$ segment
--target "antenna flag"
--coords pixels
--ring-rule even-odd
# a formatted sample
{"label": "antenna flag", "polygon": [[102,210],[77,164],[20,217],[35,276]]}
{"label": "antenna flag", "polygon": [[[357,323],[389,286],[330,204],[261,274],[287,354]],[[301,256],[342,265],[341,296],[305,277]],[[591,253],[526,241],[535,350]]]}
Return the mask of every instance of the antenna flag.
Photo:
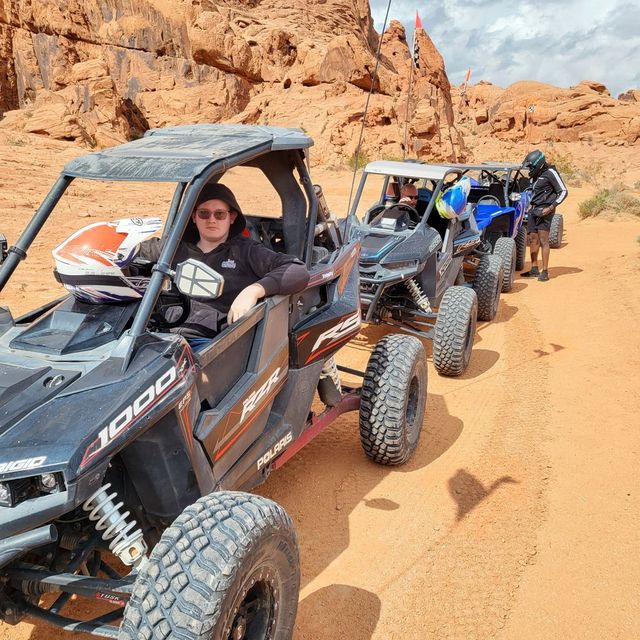
{"label": "antenna flag", "polygon": [[417,35],[417,30],[419,29],[423,30],[422,22],[419,15],[418,11],[416,9],[415,27],[413,36],[412,57],[414,65],[418,69],[420,68],[419,49],[419,45]]}

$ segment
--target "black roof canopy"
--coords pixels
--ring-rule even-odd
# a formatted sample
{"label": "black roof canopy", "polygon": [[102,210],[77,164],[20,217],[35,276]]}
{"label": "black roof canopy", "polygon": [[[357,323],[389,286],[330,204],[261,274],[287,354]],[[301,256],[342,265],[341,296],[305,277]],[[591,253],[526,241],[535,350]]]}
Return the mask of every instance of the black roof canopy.
{"label": "black roof canopy", "polygon": [[302,130],[267,126],[208,124],[195,125],[185,125],[147,131],[144,137],[115,147],[83,155],[68,162],[63,169],[63,174],[73,177],[104,180],[150,182],[189,182],[215,163],[221,163],[221,170],[225,170],[246,159],[252,152],[257,156],[273,151],[309,148],[314,142]]}

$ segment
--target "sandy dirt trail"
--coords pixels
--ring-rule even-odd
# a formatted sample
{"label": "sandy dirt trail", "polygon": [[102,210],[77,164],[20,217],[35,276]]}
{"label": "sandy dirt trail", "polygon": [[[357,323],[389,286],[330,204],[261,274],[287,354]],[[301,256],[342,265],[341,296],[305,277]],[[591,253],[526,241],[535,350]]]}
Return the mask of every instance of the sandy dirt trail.
{"label": "sandy dirt trail", "polygon": [[[388,469],[369,462],[360,451],[356,413],[344,415],[258,490],[284,505],[294,520],[299,537],[302,563],[302,586],[295,640],[490,639],[640,638],[640,610],[637,598],[640,576],[638,517],[640,502],[640,449],[638,434],[640,348],[637,323],[640,307],[638,292],[640,221],[632,220],[578,222],[576,207],[590,192],[574,188],[563,210],[566,217],[565,247],[552,252],[549,283],[518,279],[512,293],[503,295],[497,320],[480,325],[469,370],[459,379],[440,378],[429,363],[429,397],[422,438],[414,458],[402,468]],[[23,284],[9,293],[9,302],[23,307],[47,292],[51,268],[47,265],[25,275]],[[364,369],[371,347],[385,332],[370,326],[340,354],[340,362]],[[0,640],[51,640],[78,637],[24,622],[15,628],[0,624]],[[318,170],[315,174],[335,211],[344,211],[350,176]],[[53,233],[64,237],[84,223],[72,211]],[[2,222],[13,240],[24,219],[24,212]],[[78,191],[79,200],[92,195]]]}

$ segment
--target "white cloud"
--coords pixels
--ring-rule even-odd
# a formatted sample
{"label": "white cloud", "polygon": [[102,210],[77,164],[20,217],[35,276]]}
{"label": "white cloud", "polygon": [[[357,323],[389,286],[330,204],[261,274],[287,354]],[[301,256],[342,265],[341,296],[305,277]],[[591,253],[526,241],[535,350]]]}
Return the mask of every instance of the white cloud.
{"label": "white cloud", "polygon": [[[398,19],[406,26],[409,43],[412,36],[416,7],[420,12],[423,25],[444,57],[447,73],[451,82],[456,85],[463,81],[467,68],[472,68],[472,82],[484,79],[504,87],[519,80],[536,80],[567,88],[585,79],[603,82],[614,96],[630,88],[640,88],[640,4],[627,0],[563,0],[524,0],[508,3],[491,0],[440,0],[420,6],[406,0],[392,0],[390,19]],[[381,30],[388,0],[370,0],[376,28]]]}

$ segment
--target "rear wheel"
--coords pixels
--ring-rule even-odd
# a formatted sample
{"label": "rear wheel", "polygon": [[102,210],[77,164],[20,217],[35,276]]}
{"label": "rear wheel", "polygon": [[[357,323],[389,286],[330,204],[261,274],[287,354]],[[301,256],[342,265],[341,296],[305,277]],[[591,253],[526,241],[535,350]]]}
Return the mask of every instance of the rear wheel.
{"label": "rear wheel", "polygon": [[564,227],[563,220],[563,215],[561,214],[554,213],[551,222],[550,230],[549,235],[549,244],[551,248],[560,248],[562,244]]}
{"label": "rear wheel", "polygon": [[376,462],[387,465],[399,465],[407,461],[415,450],[421,433],[427,397],[427,377],[426,358],[423,345],[416,337],[395,334],[385,336],[376,345],[369,359],[362,387],[359,425],[362,446],[366,455]]}
{"label": "rear wheel", "polygon": [[475,334],[477,318],[477,296],[473,289],[467,287],[453,286],[446,290],[439,308],[434,332],[433,345],[433,362],[436,369],[441,375],[452,376],[460,376],[466,369],[470,359]]}
{"label": "rear wheel", "polygon": [[287,640],[291,638],[297,610],[300,574],[297,542],[292,523],[285,511],[273,501],[261,497],[239,492],[219,492],[205,496],[186,509],[163,534],[147,562],[143,564],[133,588],[132,596],[126,608],[119,638],[124,639],[181,638],[185,640],[224,640],[239,638],[247,640]]}
{"label": "rear wheel", "polygon": [[501,258],[503,263],[503,274],[501,290],[503,293],[511,291],[514,283],[516,262],[516,243],[512,238],[506,237],[499,237],[495,244],[493,253]]}
{"label": "rear wheel", "polygon": [[525,226],[521,226],[517,233],[515,241],[516,243],[516,261],[515,268],[519,271],[523,269],[525,264],[526,257],[527,241],[527,234]]}
{"label": "rear wheel", "polygon": [[476,292],[478,299],[478,320],[485,321],[493,320],[497,312],[502,284],[503,278],[503,263],[501,258],[495,255],[482,255],[476,271],[473,287]]}

